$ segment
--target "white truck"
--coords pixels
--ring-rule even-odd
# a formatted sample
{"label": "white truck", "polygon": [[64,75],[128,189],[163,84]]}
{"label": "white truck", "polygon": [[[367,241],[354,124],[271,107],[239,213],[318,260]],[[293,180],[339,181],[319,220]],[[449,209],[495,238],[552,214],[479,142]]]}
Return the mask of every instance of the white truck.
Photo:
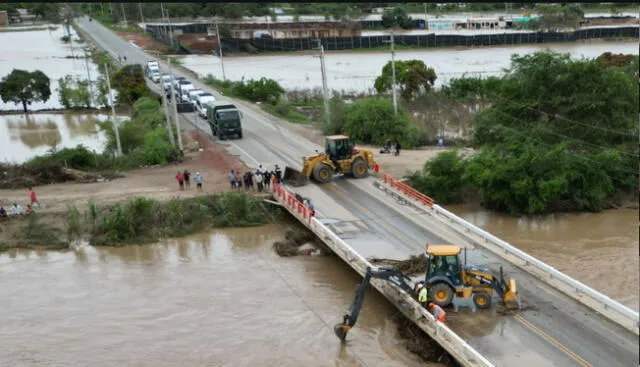
{"label": "white truck", "polygon": [[189,82],[188,84],[181,84],[179,90],[180,102],[184,103],[188,103],[190,102],[189,97],[189,92],[195,89],[195,88],[192,83]]}
{"label": "white truck", "polygon": [[196,106],[196,97],[201,94],[206,92],[199,89],[194,89],[188,92],[188,98],[190,103],[194,106],[194,110]]}
{"label": "white truck", "polygon": [[169,92],[171,88],[171,76],[168,74],[162,74],[161,78],[164,91],[167,92]]}
{"label": "white truck", "polygon": [[160,79],[160,74],[159,63],[155,60],[151,60],[153,61],[147,61],[146,67],[145,68],[145,72],[148,78],[149,78],[155,83],[159,83]]}
{"label": "white truck", "polygon": [[201,94],[200,94],[195,97],[195,105],[196,109],[201,117],[206,118],[207,116],[207,109],[206,107],[207,103],[213,103],[216,99],[211,93],[205,92]]}

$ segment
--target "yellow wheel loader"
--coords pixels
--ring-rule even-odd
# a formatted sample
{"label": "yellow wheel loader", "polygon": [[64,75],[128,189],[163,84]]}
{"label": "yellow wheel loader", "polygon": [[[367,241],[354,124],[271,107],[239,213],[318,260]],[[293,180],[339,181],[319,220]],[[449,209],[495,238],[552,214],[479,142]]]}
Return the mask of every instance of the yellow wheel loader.
{"label": "yellow wheel loader", "polygon": [[311,178],[320,183],[325,183],[330,182],[334,174],[338,174],[349,175],[356,178],[367,177],[369,169],[374,169],[375,163],[372,151],[361,149],[354,149],[354,143],[347,136],[341,135],[336,135],[332,136],[327,136],[325,142],[325,152],[309,156],[303,158],[303,167],[302,172],[286,166],[283,179],[286,184],[293,186],[302,186],[308,183],[308,179]]}
{"label": "yellow wheel loader", "polygon": [[481,309],[486,309],[491,306],[492,296],[495,291],[509,309],[516,309],[520,308],[517,292],[515,279],[505,282],[501,266],[499,278],[493,275],[489,269],[476,265],[466,265],[466,251],[464,264],[461,264],[459,256],[461,251],[460,247],[456,245],[429,245],[426,252],[427,256],[427,271],[425,277],[425,285],[429,291],[429,301],[444,307],[451,305],[455,293],[461,298],[472,297],[474,304]]}

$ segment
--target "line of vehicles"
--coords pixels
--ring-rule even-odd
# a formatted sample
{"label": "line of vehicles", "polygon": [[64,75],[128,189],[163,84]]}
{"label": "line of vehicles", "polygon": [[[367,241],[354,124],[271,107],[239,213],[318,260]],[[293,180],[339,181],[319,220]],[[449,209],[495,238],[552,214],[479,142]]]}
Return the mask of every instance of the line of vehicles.
{"label": "line of vehicles", "polygon": [[147,62],[145,69],[146,76],[155,83],[161,84],[168,99],[174,99],[178,106],[178,111],[189,112],[195,112],[202,118],[206,119],[211,129],[213,135],[222,140],[229,138],[242,138],[243,136],[241,121],[243,117],[242,112],[232,103],[228,101],[219,101],[210,93],[202,90],[195,87],[191,81],[183,77],[173,77],[168,74],[161,74],[159,64],[155,59]]}

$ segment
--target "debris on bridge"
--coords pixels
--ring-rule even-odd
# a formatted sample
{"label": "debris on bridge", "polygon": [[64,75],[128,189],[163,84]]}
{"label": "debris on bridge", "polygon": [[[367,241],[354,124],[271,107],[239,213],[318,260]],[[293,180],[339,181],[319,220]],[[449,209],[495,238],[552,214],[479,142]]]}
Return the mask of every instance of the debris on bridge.
{"label": "debris on bridge", "polygon": [[277,241],[273,243],[274,249],[279,256],[283,257],[287,257],[299,255],[319,255],[327,252],[321,244],[317,240],[315,234],[307,230],[297,229],[288,229],[285,233],[285,241]]}
{"label": "debris on bridge", "polygon": [[411,276],[427,272],[426,271],[426,267],[427,263],[425,254],[421,254],[419,255],[412,255],[409,259],[405,260],[397,260],[387,259],[373,258],[369,259],[370,263],[377,266],[391,266],[397,269],[407,276]]}
{"label": "debris on bridge", "polygon": [[400,313],[397,313],[392,319],[398,328],[398,335],[404,340],[407,350],[416,355],[425,362],[435,362],[445,366],[457,367],[460,366],[454,358],[441,346],[410,320]]}

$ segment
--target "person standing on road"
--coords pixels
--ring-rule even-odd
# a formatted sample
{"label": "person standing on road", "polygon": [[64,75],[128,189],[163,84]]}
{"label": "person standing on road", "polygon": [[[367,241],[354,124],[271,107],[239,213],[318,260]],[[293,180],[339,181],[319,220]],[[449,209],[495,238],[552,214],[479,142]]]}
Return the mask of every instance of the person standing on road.
{"label": "person standing on road", "polygon": [[264,182],[264,186],[265,190],[268,190],[270,186],[271,180],[271,174],[269,171],[265,171],[264,175],[263,176]]}
{"label": "person standing on road", "polygon": [[427,289],[422,282],[418,284],[418,291],[419,289],[418,296],[418,301],[423,307],[427,308],[428,304],[428,293]]}
{"label": "person standing on road", "polygon": [[274,172],[276,176],[276,180],[279,185],[281,182],[282,177],[282,173],[281,170],[277,164],[276,163]]}
{"label": "person standing on road", "polygon": [[233,190],[236,186],[236,184],[235,175],[233,170],[230,170],[229,174],[228,175],[228,180],[230,184],[231,189]]}
{"label": "person standing on road", "polygon": [[432,311],[433,315],[436,319],[444,324],[445,322],[446,312],[438,305],[433,303],[429,303],[428,305],[430,310]]}
{"label": "person standing on road", "polygon": [[178,182],[179,186],[179,188],[181,191],[184,190],[184,176],[182,172],[178,171],[175,177]]}
{"label": "person standing on road", "polygon": [[183,174],[184,178],[185,186],[186,188],[190,188],[190,177],[191,173],[187,170],[189,169],[185,169]]}
{"label": "person standing on road", "polygon": [[30,200],[30,205],[37,204],[39,208],[40,206],[40,204],[36,197],[36,194],[32,187],[28,187]]}
{"label": "person standing on road", "polygon": [[197,190],[200,191],[202,191],[202,180],[203,182],[200,172],[196,172],[195,177],[194,175],[194,180],[197,186]]}
{"label": "person standing on road", "polygon": [[399,156],[401,147],[399,140],[400,139],[396,139],[395,146],[395,156]]}
{"label": "person standing on road", "polygon": [[263,190],[263,183],[264,177],[262,173],[257,170],[256,171],[255,175],[255,179],[257,186],[258,192],[262,192]]}

